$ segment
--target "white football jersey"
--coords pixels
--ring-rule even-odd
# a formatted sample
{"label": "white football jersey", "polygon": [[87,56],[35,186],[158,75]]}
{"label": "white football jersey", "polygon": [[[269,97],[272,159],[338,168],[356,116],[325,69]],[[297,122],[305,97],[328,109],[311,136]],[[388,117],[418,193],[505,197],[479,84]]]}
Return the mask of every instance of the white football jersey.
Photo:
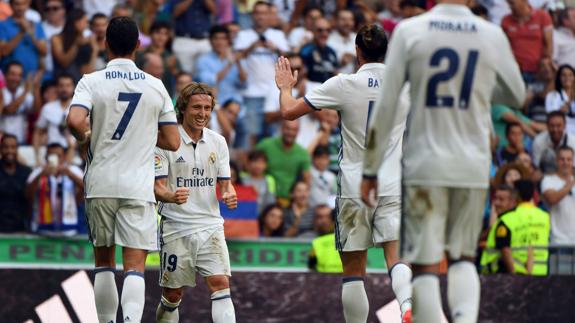
{"label": "white football jersey", "polygon": [[92,134],[84,178],[87,198],[116,198],[137,199],[155,202],[154,189],[154,148],[157,141],[158,127],[163,124],[176,124],[176,117],[171,99],[161,81],[137,68],[133,61],[126,59],[113,59],[104,69],[84,76],[77,85],[70,107],[82,107],[88,110]]}
{"label": "white football jersey", "polygon": [[207,229],[213,226],[222,225],[224,221],[220,214],[219,204],[216,194],[216,185],[219,180],[230,180],[229,152],[224,137],[205,127],[201,139],[195,144],[180,125],[181,146],[174,152],[156,148],[155,165],[156,179],[167,178],[167,188],[173,192],[180,187],[186,187],[190,189],[189,197],[186,203],[179,205],[172,203],[160,203],[159,214],[169,220],[162,221],[160,233],[165,243],[177,238]]}
{"label": "white football jersey", "polygon": [[506,36],[499,27],[473,15],[464,5],[440,4],[427,13],[401,22],[395,30],[386,59],[388,68],[383,80],[383,88],[372,118],[364,174],[368,176],[376,174],[383,157],[381,152],[393,138],[392,123],[399,112],[396,107],[398,98],[405,82],[410,81],[411,110],[403,162],[403,181],[409,185],[479,188],[487,188],[491,157],[489,139],[491,123],[491,102],[500,103],[519,108],[523,103],[525,95],[525,87]]}
{"label": "white football jersey", "polygon": [[[340,117],[341,127],[342,143],[340,148],[338,188],[339,196],[343,198],[361,198],[359,189],[362,175],[362,169],[368,124],[375,101],[382,89],[384,75],[388,73],[384,64],[380,63],[363,64],[356,74],[340,74],[331,78],[321,85],[305,95],[304,100],[315,109],[332,109],[338,111]],[[379,170],[379,196],[400,196],[401,164],[400,166],[403,133],[405,128],[405,116],[392,126],[393,137],[392,141],[384,151],[385,159],[382,166]],[[401,111],[407,111],[406,101]]]}

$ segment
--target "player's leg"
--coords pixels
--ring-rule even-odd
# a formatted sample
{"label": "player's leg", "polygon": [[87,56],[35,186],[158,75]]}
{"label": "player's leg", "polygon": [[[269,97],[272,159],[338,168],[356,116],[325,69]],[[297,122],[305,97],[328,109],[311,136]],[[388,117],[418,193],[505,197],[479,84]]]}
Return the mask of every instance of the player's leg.
{"label": "player's leg", "polygon": [[448,254],[450,261],[448,273],[448,300],[452,318],[454,323],[469,323],[477,321],[480,301],[480,283],[478,273],[474,264],[477,243],[482,225],[483,211],[487,195],[485,189],[455,189],[450,189],[449,215],[447,224]]}
{"label": "player's leg", "polygon": [[369,247],[373,246],[371,226],[371,222],[368,218],[368,212],[361,201],[353,199],[342,199],[338,198],[336,202],[336,226],[335,230],[336,240],[336,247],[340,253],[343,267],[342,292],[342,303],[344,312],[344,316],[347,323],[366,322],[368,317],[369,307],[368,299],[364,285],[364,279],[366,271],[367,251]]}
{"label": "player's leg", "polygon": [[228,276],[222,275],[215,275],[206,277],[206,282],[209,289],[212,303],[212,319],[214,323],[236,323],[235,315],[235,311],[231,297],[229,280]]}
{"label": "player's leg", "polygon": [[179,322],[179,312],[178,308],[181,302],[183,295],[184,288],[171,288],[163,287],[162,293],[161,300],[157,308],[156,313],[156,321],[159,323],[175,323]]}
{"label": "player's leg", "polygon": [[109,323],[110,322],[116,322],[117,310],[119,301],[115,278],[115,272],[116,268],[115,257],[114,235],[115,217],[117,206],[114,200],[106,199],[87,199],[86,204],[86,211],[89,235],[94,247],[95,268],[94,289],[95,301],[97,312],[99,322]]}
{"label": "player's leg", "polygon": [[412,274],[411,268],[404,263],[400,262],[398,246],[401,216],[401,204],[399,196],[386,196],[384,197],[379,197],[377,206],[373,212],[373,235],[374,243],[378,245],[382,245],[385,258],[392,284],[392,288],[400,306],[401,315],[404,322],[411,322],[411,300],[412,288],[411,284]]}
{"label": "player's leg", "polygon": [[413,276],[412,284],[413,288],[412,301],[413,322],[437,323],[441,322],[442,310],[439,280],[438,276],[440,263],[444,255],[445,241],[445,229],[447,217],[448,190],[440,187],[432,187],[406,186],[404,192],[404,208],[402,232],[401,257],[412,264]]}
{"label": "player's leg", "polygon": [[121,199],[119,201],[120,206],[117,213],[115,232],[115,241],[117,245],[124,246],[122,252],[124,271],[124,279],[121,300],[122,310],[124,322],[140,322],[142,317],[145,300],[145,285],[144,274],[146,257],[149,250],[157,250],[157,218],[154,204],[143,200]]}
{"label": "player's leg", "polygon": [[342,291],[342,301],[344,312],[345,321],[348,323],[364,323],[367,321],[369,309],[369,303],[364,284],[364,280],[366,268],[367,250],[362,251],[340,252],[340,257],[342,261],[343,268]]}
{"label": "player's leg", "polygon": [[198,271],[205,280],[210,291],[212,319],[214,323],[236,323],[235,312],[231,296],[229,278],[231,274],[229,259],[229,255],[222,226],[217,228],[218,229],[205,231],[198,234],[198,239],[203,242],[197,253],[196,267]]}

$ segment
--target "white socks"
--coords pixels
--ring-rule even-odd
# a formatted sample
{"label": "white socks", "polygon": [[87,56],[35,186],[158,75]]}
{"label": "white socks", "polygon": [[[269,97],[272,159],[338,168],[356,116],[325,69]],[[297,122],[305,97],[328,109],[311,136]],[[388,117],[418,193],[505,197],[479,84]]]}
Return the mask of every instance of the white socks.
{"label": "white socks", "polygon": [[178,307],[181,302],[181,300],[176,303],[169,302],[166,298],[162,296],[161,301],[157,308],[156,315],[156,323],[178,323],[179,319],[179,314]]}
{"label": "white socks", "polygon": [[400,306],[402,318],[407,310],[411,309],[412,305],[411,303],[412,287],[411,282],[412,276],[412,272],[410,268],[406,265],[402,263],[397,263],[390,269],[391,285],[397,300]]}
{"label": "white socks", "polygon": [[124,321],[126,323],[140,322],[142,317],[145,300],[145,282],[143,273],[135,271],[127,271],[125,275],[121,299],[122,309]]}
{"label": "white socks", "polygon": [[413,310],[412,317],[414,323],[441,323],[442,311],[441,301],[439,280],[437,276],[433,274],[425,274],[414,277],[413,281]]}
{"label": "white socks", "polygon": [[448,301],[454,323],[472,322],[471,323],[477,322],[478,316],[480,297],[480,281],[475,266],[471,262],[465,261],[460,261],[450,265],[448,272]]}
{"label": "white socks", "polygon": [[343,279],[342,290],[342,300],[345,319],[346,323],[365,323],[368,317],[369,305],[367,295],[365,291],[363,277],[347,277]]}
{"label": "white socks", "polygon": [[211,294],[212,306],[212,319],[214,323],[236,323],[235,312],[234,307],[232,302],[229,288],[217,291]]}
{"label": "white socks", "polygon": [[107,267],[100,267],[95,269],[94,289],[95,301],[97,310],[98,320],[101,323],[115,323],[117,314],[118,302],[118,294],[115,279],[115,269]]}

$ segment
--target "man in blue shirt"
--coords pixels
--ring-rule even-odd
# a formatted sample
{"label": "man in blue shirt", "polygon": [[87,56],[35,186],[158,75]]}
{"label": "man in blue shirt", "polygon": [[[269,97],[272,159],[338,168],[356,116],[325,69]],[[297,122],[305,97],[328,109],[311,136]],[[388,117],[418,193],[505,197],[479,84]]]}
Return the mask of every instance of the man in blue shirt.
{"label": "man in blue shirt", "polygon": [[326,19],[322,18],[315,21],[313,33],[313,41],[300,49],[300,55],[302,58],[307,71],[308,78],[309,82],[322,83],[326,81],[337,74],[338,63],[337,56],[334,50],[326,44],[331,31],[330,23]]}
{"label": "man in blue shirt", "polygon": [[30,5],[30,0],[10,0],[10,5],[13,12],[12,17],[0,22],[0,44],[1,52],[0,67],[3,68],[12,61],[17,60],[22,63],[24,71],[24,75],[28,75],[29,72],[36,72],[40,67],[40,60],[47,54],[46,40],[45,35],[40,23],[33,22],[26,19],[25,14]]}
{"label": "man in blue shirt", "polygon": [[194,73],[195,62],[199,55],[210,51],[210,45],[207,38],[216,10],[215,0],[170,0],[167,4],[168,9],[172,14],[175,21],[175,32],[176,36],[173,45],[173,50],[182,66],[183,70],[189,73]]}

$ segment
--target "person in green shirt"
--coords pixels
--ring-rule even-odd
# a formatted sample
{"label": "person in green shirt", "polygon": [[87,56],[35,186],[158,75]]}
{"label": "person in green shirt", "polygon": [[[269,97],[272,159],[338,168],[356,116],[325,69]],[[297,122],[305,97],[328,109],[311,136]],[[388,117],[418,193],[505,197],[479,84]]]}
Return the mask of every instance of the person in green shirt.
{"label": "person in green shirt", "polygon": [[508,142],[506,136],[506,127],[508,123],[519,123],[524,133],[525,134],[532,138],[539,132],[546,130],[546,125],[538,122],[533,121],[524,115],[520,110],[516,110],[504,105],[493,105],[491,111],[494,130],[499,139],[498,145],[498,149],[502,148],[508,145]]}
{"label": "person in green shirt", "polygon": [[282,206],[286,207],[289,202],[289,192],[296,179],[300,178],[309,184],[311,177],[310,173],[311,163],[311,159],[306,149],[295,142],[299,129],[299,121],[282,121],[281,132],[280,137],[265,138],[256,145],[256,150],[262,151],[266,156],[268,160],[268,164],[267,173],[275,178],[277,187],[277,193],[278,201]]}

